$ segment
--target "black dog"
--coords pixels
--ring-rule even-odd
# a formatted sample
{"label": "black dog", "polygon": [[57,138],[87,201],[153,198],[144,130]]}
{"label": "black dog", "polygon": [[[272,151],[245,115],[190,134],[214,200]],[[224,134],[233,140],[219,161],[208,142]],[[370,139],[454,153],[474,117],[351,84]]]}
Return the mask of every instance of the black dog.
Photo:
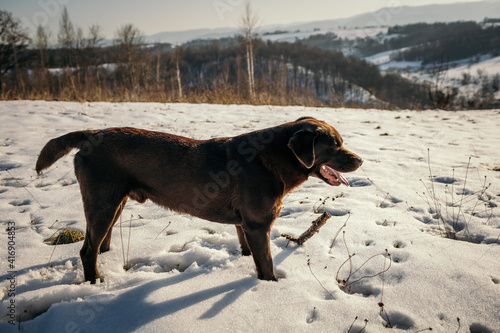
{"label": "black dog", "polygon": [[128,198],[142,203],[149,199],[157,204],[182,213],[187,213],[210,221],[235,224],[243,255],[253,255],[259,280],[276,280],[270,250],[270,230],[280,211],[283,197],[306,180],[310,176],[318,177],[333,186],[350,185],[341,172],[354,172],[362,163],[361,158],[343,147],[340,135],[332,126],[309,117],[282,125],[229,138],[223,138],[201,141],[164,133],[128,128],[113,128],[101,130],[75,132],[50,140],[42,150],[36,164],[36,170],[38,174],[74,148],[80,150],[75,156],[75,173],[80,185],[87,225],[85,241],[80,252],[86,281],[94,282],[100,277],[96,265],[98,253],[109,251],[112,229],[124,207]]}

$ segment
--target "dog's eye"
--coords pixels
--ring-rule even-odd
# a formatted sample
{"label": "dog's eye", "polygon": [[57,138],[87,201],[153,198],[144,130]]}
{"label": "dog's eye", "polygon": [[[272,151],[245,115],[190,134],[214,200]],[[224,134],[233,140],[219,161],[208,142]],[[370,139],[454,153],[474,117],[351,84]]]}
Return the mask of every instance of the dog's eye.
{"label": "dog's eye", "polygon": [[329,153],[331,154],[336,153],[339,149],[339,147],[335,146],[329,146],[327,150],[328,152]]}

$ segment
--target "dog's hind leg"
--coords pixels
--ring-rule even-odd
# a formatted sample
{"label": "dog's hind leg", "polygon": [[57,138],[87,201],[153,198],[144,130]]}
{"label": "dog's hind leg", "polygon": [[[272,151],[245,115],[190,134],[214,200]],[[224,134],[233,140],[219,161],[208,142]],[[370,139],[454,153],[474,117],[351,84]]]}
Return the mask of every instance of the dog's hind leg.
{"label": "dog's hind leg", "polygon": [[106,238],[107,243],[104,243],[104,250],[109,244],[109,240],[107,236],[111,237],[111,230],[115,221],[119,216],[123,208],[127,194],[126,182],[117,174],[107,173],[91,162],[92,161],[84,161],[75,165],[75,172],[80,185],[85,215],[87,221],[85,241],[81,250],[80,254],[84,270],[85,281],[89,281],[94,284],[97,278],[101,279],[97,267],[97,257],[103,242]]}
{"label": "dog's hind leg", "polygon": [[[115,195],[104,196],[103,193],[96,193],[87,189],[82,195],[87,223],[86,234],[84,243],[80,253],[84,270],[85,280],[95,284],[97,278],[102,280],[97,269],[97,257],[102,244],[108,234],[110,235],[116,217],[121,211],[120,203],[123,201],[123,197],[120,198]],[[105,184],[98,185],[106,188]]]}
{"label": "dog's hind leg", "polygon": [[124,208],[128,198],[126,197],[125,197],[120,204],[117,209],[113,220],[111,226],[108,231],[103,241],[100,246],[100,250],[99,253],[103,253],[109,251],[110,247],[111,237],[113,228],[120,216]]}
{"label": "dog's hind leg", "polygon": [[240,225],[236,225],[236,228],[239,241],[241,249],[241,252],[243,256],[247,256],[251,255],[251,251],[245,236],[245,234],[241,226]]}

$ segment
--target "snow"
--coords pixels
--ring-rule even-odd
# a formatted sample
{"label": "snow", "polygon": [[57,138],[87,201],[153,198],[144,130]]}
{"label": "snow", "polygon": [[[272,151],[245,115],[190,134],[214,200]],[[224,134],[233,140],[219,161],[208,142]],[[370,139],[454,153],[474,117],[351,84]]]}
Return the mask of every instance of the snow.
{"label": "snow", "polygon": [[[500,159],[499,110],[448,112],[435,110],[419,111],[398,111],[230,105],[127,103],[83,103],[28,101],[2,101],[0,105],[0,199],[1,225],[0,274],[2,286],[0,331],[53,332],[210,332],[237,331],[302,332],[360,332],[367,322],[364,332],[415,332],[431,327],[438,332],[473,331],[500,332]],[[362,168],[346,176],[352,187],[332,187],[317,179],[311,179],[285,198],[282,211],[272,230],[271,247],[278,283],[257,280],[252,258],[241,256],[234,227],[209,222],[168,211],[149,202],[141,204],[129,201],[114,231],[110,251],[98,257],[98,266],[106,281],[92,285],[84,282],[79,252],[82,243],[53,246],[42,242],[64,227],[86,230],[79,188],[72,170],[72,153],[37,177],[34,168],[37,155],[47,140],[71,131],[119,126],[133,126],[201,139],[235,135],[295,120],[304,114],[324,120],[336,127],[343,137],[345,146],[365,159]],[[323,210],[334,215],[322,229],[302,246],[291,245],[280,234],[300,235]],[[15,273],[9,273],[7,228],[15,223]],[[12,299],[15,305],[16,324],[8,323]],[[456,235],[457,240],[443,236],[443,223]],[[350,288],[343,290],[337,280],[347,280]],[[386,248],[391,255],[392,262],[384,256]],[[444,222],[435,218],[440,209]],[[387,315],[394,329],[387,328]],[[382,315],[378,302],[385,304]],[[124,262],[131,268],[123,270]]]}
{"label": "snow", "polygon": [[479,76],[479,72],[483,75],[493,76],[496,75],[500,75],[500,56],[494,57],[488,56],[484,56],[479,62],[475,63],[469,63],[461,64],[447,71],[447,76],[451,79],[461,80],[463,78],[463,74],[470,74],[472,77]]}
{"label": "snow", "polygon": [[408,48],[402,48],[402,49],[386,51],[364,58],[368,62],[378,66],[381,71],[399,70],[403,70],[405,72],[415,72],[421,69],[421,61],[400,61],[392,60],[391,57],[392,55],[404,50]]}
{"label": "snow", "polygon": [[[363,28],[353,27],[335,27],[331,27],[315,28],[316,29],[297,30],[292,32],[288,32],[273,34],[262,34],[258,36],[264,40],[269,40],[275,42],[296,42],[297,40],[306,39],[315,35],[321,35],[329,33],[333,33],[340,39],[354,40],[358,38],[364,38],[368,37],[375,38],[377,35],[387,33],[388,27],[367,27]],[[267,32],[273,32],[268,30],[267,30]]]}

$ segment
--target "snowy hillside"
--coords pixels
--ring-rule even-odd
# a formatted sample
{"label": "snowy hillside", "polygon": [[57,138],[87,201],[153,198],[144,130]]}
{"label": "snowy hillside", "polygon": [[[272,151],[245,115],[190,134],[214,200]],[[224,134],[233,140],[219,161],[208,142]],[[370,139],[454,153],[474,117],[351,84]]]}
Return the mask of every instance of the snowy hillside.
{"label": "snowy hillside", "polygon": [[[397,111],[260,106],[123,103],[79,103],[28,101],[0,102],[0,238],[1,315],[0,332],[11,332],[183,332],[418,332],[431,328],[435,332],[500,332],[500,159],[499,110],[454,112],[432,111]],[[332,187],[317,179],[311,179],[285,198],[282,211],[272,230],[271,249],[279,282],[265,282],[257,279],[252,258],[241,256],[234,227],[212,223],[166,210],[151,203],[129,202],[114,230],[110,251],[98,257],[98,267],[106,281],[93,285],[83,282],[83,271],[79,253],[82,242],[53,246],[43,241],[67,227],[85,231],[85,224],[79,188],[73,172],[72,153],[37,177],[34,168],[37,156],[47,140],[71,131],[119,126],[131,126],[202,139],[240,134],[294,120],[307,115],[323,120],[336,127],[344,139],[345,146],[365,159],[362,168],[346,176],[351,187]],[[290,245],[281,234],[301,235],[324,210],[334,215],[322,229],[302,246]]]}
{"label": "snowy hillside", "polygon": [[469,58],[458,61],[451,62],[444,65],[440,64],[423,66],[420,61],[396,61],[391,59],[391,55],[398,52],[400,50],[383,52],[366,58],[366,60],[378,66],[382,72],[396,72],[416,82],[426,82],[432,85],[437,84],[440,89],[457,89],[458,97],[470,100],[478,99],[478,96],[486,89],[492,89],[493,99],[500,100],[500,91],[494,87],[498,86],[500,71],[500,56],[484,55],[480,57]]}

